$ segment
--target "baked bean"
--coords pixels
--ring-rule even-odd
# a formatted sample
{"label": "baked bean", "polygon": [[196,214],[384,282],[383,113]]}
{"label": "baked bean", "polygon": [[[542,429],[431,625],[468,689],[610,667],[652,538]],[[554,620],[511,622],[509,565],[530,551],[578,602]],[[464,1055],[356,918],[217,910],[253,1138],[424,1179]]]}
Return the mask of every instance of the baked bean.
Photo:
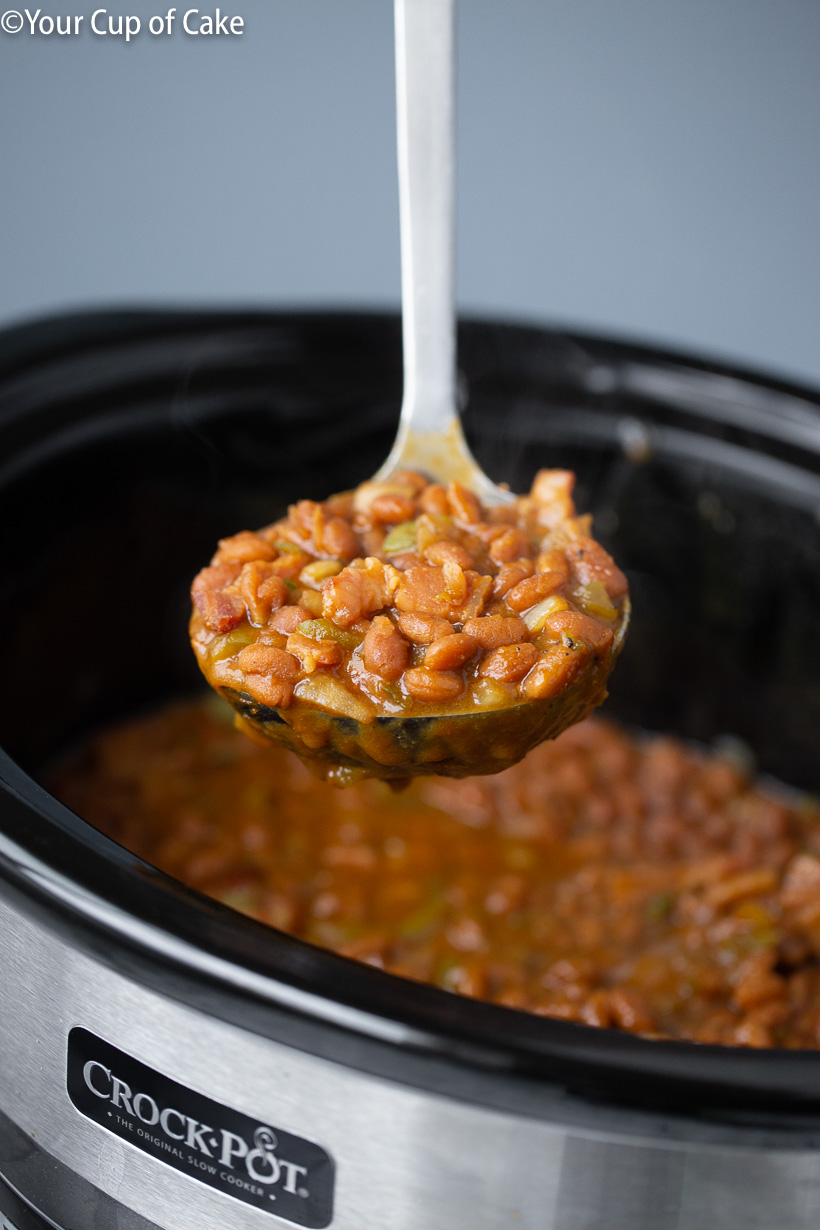
{"label": "baked bean", "polygon": [[598,653],[606,652],[612,645],[614,638],[613,632],[593,618],[576,611],[563,610],[548,616],[545,622],[545,630],[558,638],[568,638],[582,641]]}
{"label": "baked bean", "polygon": [[392,493],[378,496],[373,502],[370,508],[370,513],[377,521],[387,524],[396,524],[410,520],[415,516],[417,508],[415,499],[401,494]]}
{"label": "baked bean", "polygon": [[323,518],[323,507],[318,501],[303,499],[289,506],[288,513],[288,523],[299,531],[298,540],[303,541],[313,536],[317,521]]}
{"label": "baked bean", "polygon": [[610,1026],[613,1022],[613,1014],[609,994],[604,990],[598,990],[589,996],[580,1009],[579,1019],[585,1024],[600,1027]]}
{"label": "baked bean", "polygon": [[487,972],[480,961],[472,960],[461,960],[457,964],[448,966],[439,980],[439,985],[452,992],[462,995],[480,998],[486,996],[488,981]]}
{"label": "baked bean", "polygon": [[575,475],[568,471],[553,470],[549,471],[544,470],[537,475],[531,490],[531,497],[540,508],[542,523],[546,525],[554,525],[572,516],[574,509],[572,497],[575,481]]}
{"label": "baked bean", "polygon": [[554,696],[574,682],[585,663],[586,654],[578,649],[569,649],[562,645],[557,645],[541,655],[522,684],[523,691],[528,698],[534,700],[542,700]]}
{"label": "baked bean", "polygon": [[528,639],[528,630],[524,621],[516,617],[509,617],[498,615],[490,615],[471,619],[464,624],[463,631],[472,637],[482,649],[489,650]]}
{"label": "baked bean", "polygon": [[459,603],[453,601],[453,596],[447,593],[447,585],[443,568],[430,565],[420,565],[409,569],[403,574],[395,596],[395,605],[399,611],[431,616],[439,618],[445,617]]}
{"label": "baked bean", "polygon": [[426,668],[435,671],[452,671],[460,668],[478,651],[478,643],[470,636],[463,632],[444,636],[432,642],[426,652],[423,664]]}
{"label": "baked bean", "polygon": [[276,555],[276,550],[271,544],[257,534],[249,531],[242,531],[234,536],[220,540],[213,562],[217,563],[237,563],[241,564],[257,560],[272,560]]}
{"label": "baked bean", "polygon": [[451,482],[447,489],[447,498],[452,514],[457,521],[467,524],[473,524],[481,521],[482,510],[479,501],[475,495],[456,482]]}
{"label": "baked bean", "polygon": [[288,635],[295,632],[300,624],[312,618],[312,613],[305,607],[299,604],[284,606],[271,614],[267,626],[278,632]]}
{"label": "baked bean", "polygon": [[350,524],[342,518],[337,516],[327,520],[322,527],[320,541],[316,547],[329,557],[344,560],[352,559],[359,554],[359,546],[357,538]]}
{"label": "baked bean", "polygon": [[781,897],[782,904],[788,909],[794,909],[820,901],[820,858],[811,854],[803,853],[796,856],[787,866],[783,878]]}
{"label": "baked bean", "polygon": [[277,575],[286,580],[295,580],[304,567],[311,562],[312,556],[297,550],[284,553],[270,563],[271,575]]}
{"label": "baked bean", "polygon": [[342,647],[335,640],[316,640],[297,631],[289,636],[287,642],[287,649],[289,653],[296,656],[307,673],[312,674],[318,667],[334,667],[341,663],[343,656]]}
{"label": "baked bean", "polygon": [[645,1033],[656,1028],[655,1022],[642,996],[635,989],[624,987],[617,987],[608,991],[609,1008],[613,1024],[622,1029],[632,1032]]}
{"label": "baked bean", "polygon": [[214,591],[223,589],[232,583],[240,576],[241,566],[238,562],[224,562],[217,564],[213,564],[201,570],[197,575],[192,585],[192,592],[195,594],[204,590]]}
{"label": "baked bean", "polygon": [[288,708],[292,700],[294,687],[293,683],[272,675],[265,675],[249,673],[245,679],[244,688],[252,698],[262,704],[271,708]]}
{"label": "baked bean", "polygon": [[505,599],[507,606],[515,612],[522,612],[527,610],[543,599],[549,596],[560,588],[564,582],[562,575],[553,571],[543,574],[537,574],[522,580],[507,593]]}
{"label": "baked bean", "polygon": [[787,992],[786,981],[773,970],[773,954],[760,954],[740,967],[736,973],[733,1000],[742,1009],[756,1008],[763,1004],[785,1000]]}
{"label": "baked bean", "polygon": [[772,1046],[772,1037],[771,1030],[752,1019],[748,1018],[735,1027],[732,1033],[731,1041],[736,1045],[760,1048],[767,1048]]}
{"label": "baked bean", "polygon": [[[588,957],[580,956],[569,958],[563,958],[555,962],[541,979],[542,984],[547,988],[565,987],[567,983],[582,984],[591,984],[597,979],[599,971],[595,965]],[[577,783],[575,787],[585,791],[587,785],[585,778],[583,784]]]}
{"label": "baked bean", "polygon": [[416,645],[428,645],[442,637],[454,634],[455,630],[452,625],[446,619],[410,612],[401,612],[397,618],[398,626],[405,637]]}
{"label": "baked bean", "polygon": [[776,888],[778,881],[776,873],[771,868],[761,868],[740,873],[710,887],[705,895],[705,899],[715,908],[722,908],[746,897],[769,893]]}
{"label": "baked bean", "polygon": [[[355,491],[353,500],[355,513],[359,519],[379,520],[374,510],[377,501],[382,500],[386,497],[396,497],[413,501],[413,510],[415,510],[415,499],[416,491],[414,485],[401,482],[394,478],[384,481],[369,481],[361,484]],[[398,520],[404,520],[408,518],[402,517]]]}
{"label": "baked bean", "polygon": [[473,952],[478,951],[486,947],[486,937],[485,932],[481,925],[474,917],[463,916],[448,927],[445,933],[449,944],[459,952]]}
{"label": "baked bean", "polygon": [[502,565],[493,581],[491,592],[493,597],[502,598],[514,587],[520,582],[533,574],[534,568],[532,561],[527,559],[520,559]]}
{"label": "baked bean", "polygon": [[[517,502],[494,505],[488,507],[485,512],[486,520],[492,523],[501,524],[517,524],[520,518],[520,506]],[[509,486],[506,482],[499,485],[505,490],[509,490]]]}
{"label": "baked bean", "polygon": [[487,548],[497,538],[501,536],[505,533],[507,526],[503,524],[484,522],[479,522],[469,526],[468,532],[470,536],[477,539]]}
{"label": "baked bean", "polygon": [[503,646],[489,652],[483,659],[478,670],[481,676],[509,682],[518,682],[528,673],[538,659],[539,655],[538,651],[531,643],[520,643]]}
{"label": "baked bean", "polygon": [[420,495],[419,502],[422,509],[428,516],[445,516],[450,514],[451,509],[445,488],[438,484],[430,484]]}
{"label": "baked bean", "polygon": [[240,652],[237,658],[237,664],[240,669],[255,674],[274,675],[283,680],[294,681],[300,673],[300,661],[291,652],[257,643],[248,646]]}
{"label": "baked bean", "polygon": [[562,574],[565,584],[569,577],[570,569],[566,556],[562,550],[555,548],[550,548],[539,553],[536,562],[536,570],[540,573],[556,572]]}
{"label": "baked bean", "polygon": [[354,512],[354,493],[349,491],[333,495],[324,501],[324,508],[329,517],[343,519],[348,522],[352,519]]}
{"label": "baked bean", "polygon": [[362,648],[362,657],[367,669],[376,673],[386,680],[391,681],[399,679],[409,664],[410,658],[410,646],[387,616],[376,616],[366,634]]}
{"label": "baked bean", "polygon": [[430,563],[436,565],[454,564],[464,570],[473,568],[474,562],[472,555],[461,544],[444,540],[430,544],[424,551],[424,557]]}
{"label": "baked bean", "polygon": [[441,703],[458,699],[464,690],[464,682],[460,675],[450,672],[431,670],[424,667],[414,667],[405,672],[403,682],[408,693],[416,699],[428,703]]}
{"label": "baked bean", "polygon": [[625,575],[617,566],[612,558],[599,543],[589,537],[581,537],[567,547],[566,556],[573,574],[581,584],[586,584],[596,581],[602,582],[610,599],[621,599],[627,593],[628,585]]}
{"label": "baked bean", "polygon": [[553,1019],[572,1021],[578,1021],[582,1019],[579,1004],[558,1000],[553,1000],[545,1002],[533,1002],[522,1005],[535,1015]]}
{"label": "baked bean", "polygon": [[495,563],[500,565],[509,563],[525,555],[530,545],[525,534],[521,530],[510,528],[505,530],[491,541],[489,547],[489,556]]}
{"label": "baked bean", "polygon": [[525,896],[526,886],[523,876],[508,874],[491,884],[484,900],[484,908],[490,915],[507,915],[520,907]]}
{"label": "baked bean", "polygon": [[430,485],[428,479],[418,471],[412,470],[402,470],[395,473],[394,477],[394,481],[398,484],[411,488],[414,494],[418,495],[422,492]]}

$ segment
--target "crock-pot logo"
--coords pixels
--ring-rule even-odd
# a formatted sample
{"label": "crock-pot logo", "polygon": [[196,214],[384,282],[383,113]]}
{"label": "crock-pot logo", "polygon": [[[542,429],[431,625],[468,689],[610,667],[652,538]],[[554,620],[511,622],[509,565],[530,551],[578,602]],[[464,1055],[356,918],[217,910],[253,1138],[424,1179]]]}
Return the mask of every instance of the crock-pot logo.
{"label": "crock-pot logo", "polygon": [[[143,1127],[136,1127],[137,1136],[143,1136],[145,1128],[156,1128],[169,1141],[177,1142],[207,1158],[215,1160],[220,1167],[232,1172],[241,1164],[252,1182],[270,1186],[283,1182],[284,1190],[302,1198],[309,1198],[309,1190],[298,1182],[307,1178],[307,1168],[276,1156],[278,1141],[275,1133],[268,1127],[260,1126],[255,1130],[252,1143],[225,1128],[215,1129],[172,1107],[160,1108],[156,1100],[145,1092],[132,1093],[130,1086],[97,1060],[88,1060],[82,1069],[86,1086],[95,1096],[107,1100],[117,1110],[117,1118],[128,1116],[127,1121],[138,1120]],[[233,1183],[233,1176],[223,1172],[219,1177]],[[215,1168],[206,1166],[207,1173],[216,1173]]]}
{"label": "crock-pot logo", "polygon": [[308,1140],[261,1123],[192,1091],[111,1046],[88,1031],[76,1027],[69,1035],[67,1093],[80,1112],[145,1152],[208,1185],[300,1225],[318,1228],[328,1226],[332,1215],[333,1163],[324,1149]]}

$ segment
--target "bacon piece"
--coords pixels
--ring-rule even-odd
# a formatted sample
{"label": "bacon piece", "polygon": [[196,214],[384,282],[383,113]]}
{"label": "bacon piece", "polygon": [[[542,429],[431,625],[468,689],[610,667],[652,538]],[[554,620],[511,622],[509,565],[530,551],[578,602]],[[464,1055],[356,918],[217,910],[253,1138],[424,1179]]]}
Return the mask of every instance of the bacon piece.
{"label": "bacon piece", "polygon": [[239,625],[245,615],[245,604],[240,594],[232,590],[226,591],[226,587],[232,584],[239,575],[240,565],[234,561],[212,565],[201,570],[194,580],[191,589],[191,596],[207,628],[214,633],[226,633]]}
{"label": "bacon piece", "polygon": [[391,606],[403,576],[396,568],[373,557],[368,557],[345,568],[336,576],[331,578],[322,586],[323,616],[341,627],[348,627],[363,617]]}

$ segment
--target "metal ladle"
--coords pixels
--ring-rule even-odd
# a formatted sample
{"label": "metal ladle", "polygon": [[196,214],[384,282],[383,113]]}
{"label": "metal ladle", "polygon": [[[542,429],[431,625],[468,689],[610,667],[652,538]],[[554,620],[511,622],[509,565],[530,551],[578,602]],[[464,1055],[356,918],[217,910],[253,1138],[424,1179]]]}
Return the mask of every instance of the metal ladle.
{"label": "metal ladle", "polygon": [[[399,431],[391,452],[374,479],[381,482],[403,469],[420,470],[443,484],[455,479],[489,505],[510,502],[516,497],[487,478],[469,451],[459,420],[456,390],[456,338],[454,305],[455,193],[454,134],[455,90],[455,0],[395,0],[395,23],[404,371],[404,392]],[[250,731],[287,744],[321,774],[342,784],[363,775],[396,778],[435,773],[458,776],[496,772],[520,759],[529,749],[584,717],[606,697],[606,680],[623,642],[630,612],[625,599],[610,660],[584,670],[577,682],[555,697],[492,710],[424,716],[382,716],[367,722],[317,709],[295,707],[283,712],[265,707],[236,691],[221,689]]]}
{"label": "metal ladle", "polygon": [[398,435],[387,459],[375,477],[381,482],[402,468],[419,470],[445,484],[453,479],[474,492],[486,505],[513,501],[514,495],[492,483],[474,460],[464,438],[457,405],[456,334],[454,299],[455,233],[455,0],[395,0],[397,127],[401,246],[404,394]]}

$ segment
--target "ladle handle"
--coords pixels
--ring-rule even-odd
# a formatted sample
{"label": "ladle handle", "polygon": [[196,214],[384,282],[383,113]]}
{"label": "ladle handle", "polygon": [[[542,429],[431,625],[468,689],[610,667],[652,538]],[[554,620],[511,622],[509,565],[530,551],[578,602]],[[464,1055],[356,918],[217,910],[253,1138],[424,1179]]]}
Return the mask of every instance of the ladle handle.
{"label": "ladle handle", "polygon": [[398,154],[401,236],[404,372],[402,423],[416,432],[445,432],[457,415],[456,404],[454,286],[455,222],[454,218],[455,26],[455,0],[395,0]]}
{"label": "ladle handle", "polygon": [[399,432],[389,456],[375,477],[383,481],[402,468],[418,469],[444,483],[454,478],[492,504],[509,501],[512,497],[489,481],[472,458],[461,429],[456,397],[456,337],[454,300],[455,202],[455,0],[395,0],[398,160],[400,208],[404,374],[404,392]]}

